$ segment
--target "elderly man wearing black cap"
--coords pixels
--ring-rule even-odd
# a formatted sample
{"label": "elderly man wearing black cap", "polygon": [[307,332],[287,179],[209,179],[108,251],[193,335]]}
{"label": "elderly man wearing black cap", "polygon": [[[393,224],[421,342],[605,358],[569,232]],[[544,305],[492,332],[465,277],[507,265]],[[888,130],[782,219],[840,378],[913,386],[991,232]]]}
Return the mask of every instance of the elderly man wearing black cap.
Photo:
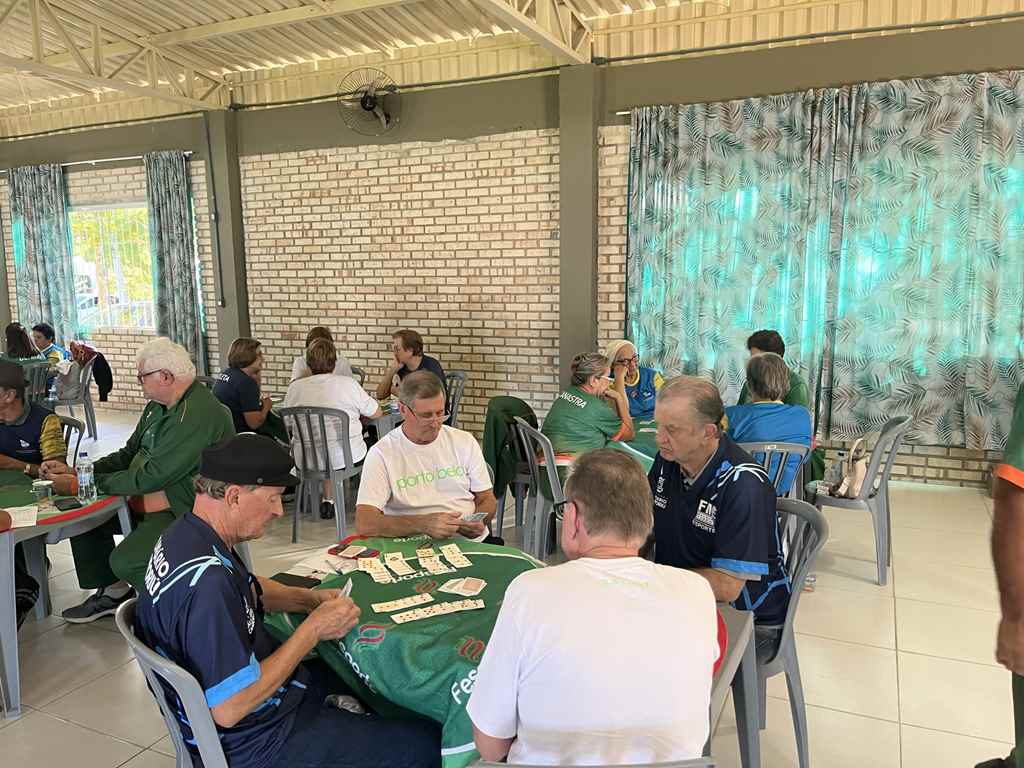
{"label": "elderly man wearing black cap", "polygon": [[[281,493],[296,484],[291,456],[271,438],[244,432],[204,450],[195,482],[195,507],[164,530],[151,556],[136,613],[135,632],[143,641],[192,673],[202,686],[230,768],[316,767],[360,768],[437,766],[440,762],[440,734],[436,725],[423,721],[384,720],[327,706],[326,696],[349,691],[321,662],[300,663],[320,641],[341,639],[358,621],[359,609],[337,589],[313,590],[291,587],[251,575],[233,548],[240,542],[259,538],[272,518],[283,516]],[[264,610],[309,613],[293,635],[281,645],[261,624]],[[178,712],[185,743],[194,741],[184,711]],[[176,708],[178,698],[168,689],[168,701]]]}

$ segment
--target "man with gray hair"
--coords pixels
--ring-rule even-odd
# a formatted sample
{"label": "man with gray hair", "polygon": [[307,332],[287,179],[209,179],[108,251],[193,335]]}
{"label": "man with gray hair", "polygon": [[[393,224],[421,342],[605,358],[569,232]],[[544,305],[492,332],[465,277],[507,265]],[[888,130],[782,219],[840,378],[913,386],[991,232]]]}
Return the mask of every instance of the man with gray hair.
{"label": "man with gray hair", "polygon": [[566,482],[561,542],[569,563],[522,573],[508,587],[481,663],[467,711],[473,723],[476,746],[484,760],[537,765],[600,765],[661,763],[700,757],[709,733],[709,704],[713,667],[720,654],[714,596],[708,582],[693,572],[651,563],[637,555],[652,529],[652,497],[642,468],[630,456],[612,449],[598,449],[579,456]]}
{"label": "man with gray hair", "polygon": [[[115,547],[114,535],[121,532],[116,519],[70,540],[80,588],[97,590],[81,604],[63,611],[63,618],[70,623],[87,623],[115,612],[118,605],[144,584],[146,564],[163,529],[191,509],[196,497],[192,485],[203,449],[235,433],[230,413],[204,385],[195,382],[196,370],[186,349],[162,337],[143,345],[137,355],[137,378],[148,401],[134,432],[121,450],[94,462],[94,479],[98,493],[127,496],[133,515],[134,531]],[[50,474],[58,493],[77,494],[77,477],[73,474]]]}
{"label": "man with gray hair", "polygon": [[724,409],[718,389],[712,382],[698,377],[680,376],[665,383],[658,394],[655,411],[659,453],[648,476],[653,495],[655,562],[696,571],[708,580],[718,600],[730,602],[740,609],[753,611],[757,622],[759,651],[770,655],[787,612],[790,589],[781,549],[774,486],[762,467],[720,430]]}
{"label": "man with gray hair", "polygon": [[356,529],[360,535],[394,537],[425,534],[437,539],[451,538],[457,534],[480,541],[487,536],[487,524],[496,511],[496,501],[480,445],[471,434],[444,424],[448,417],[442,381],[430,371],[416,371],[402,378],[400,390],[400,413],[405,418],[400,428],[391,431],[370,448],[363,465],[356,509]]}

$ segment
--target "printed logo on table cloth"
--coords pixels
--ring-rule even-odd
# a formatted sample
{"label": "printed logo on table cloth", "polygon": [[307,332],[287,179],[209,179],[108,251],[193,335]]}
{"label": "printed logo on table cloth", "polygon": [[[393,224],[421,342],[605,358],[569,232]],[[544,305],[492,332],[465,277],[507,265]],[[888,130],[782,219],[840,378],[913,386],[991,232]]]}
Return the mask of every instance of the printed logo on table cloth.
{"label": "printed logo on table cloth", "polygon": [[458,649],[458,655],[467,660],[473,662],[479,661],[485,649],[485,643],[476,637],[468,636],[462,639],[461,645]]}
{"label": "printed logo on table cloth", "polygon": [[438,582],[429,578],[427,579],[423,579],[416,584],[414,588],[417,593],[421,594],[430,592],[438,587]]}
{"label": "printed logo on table cloth", "polygon": [[355,645],[360,648],[373,647],[377,647],[385,638],[388,625],[373,623],[368,623],[360,626],[357,637],[355,641]]}
{"label": "printed logo on table cloth", "polygon": [[453,465],[450,467],[437,467],[432,471],[427,471],[398,478],[396,484],[396,488],[400,490],[434,483],[441,479],[452,477],[462,477],[468,475],[468,467],[460,465]]}

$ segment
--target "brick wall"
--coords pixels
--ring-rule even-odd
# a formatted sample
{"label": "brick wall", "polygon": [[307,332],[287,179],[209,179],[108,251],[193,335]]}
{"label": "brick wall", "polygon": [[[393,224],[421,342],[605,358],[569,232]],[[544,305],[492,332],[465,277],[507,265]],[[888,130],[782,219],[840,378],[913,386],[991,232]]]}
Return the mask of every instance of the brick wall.
{"label": "brick wall", "polygon": [[[103,165],[67,169],[65,175],[69,207],[146,202],[145,172],[141,162],[137,165],[123,166]],[[110,396],[109,407],[137,410],[145,404],[135,380],[135,354],[139,346],[156,336],[153,331],[135,328],[95,328],[89,338],[109,361],[114,378],[114,389]],[[218,359],[216,308],[214,291],[213,260],[205,165],[203,161],[190,161],[190,170],[201,275],[201,286],[207,326],[209,357],[212,362]],[[5,177],[0,177],[0,222],[2,226],[12,317],[18,317],[15,292],[15,279],[8,185]]]}
{"label": "brick wall", "polygon": [[266,347],[265,386],[272,391],[285,391],[293,357],[301,352],[307,328],[318,323],[331,327],[341,350],[368,373],[367,386],[372,390],[388,363],[392,331],[406,326],[421,331],[428,353],[437,357],[447,370],[462,369],[469,375],[459,422],[480,436],[487,401],[495,395],[516,394],[543,415],[558,389],[558,134],[550,130],[518,132],[470,140],[328,149],[245,157],[241,161],[247,270],[252,330]]}

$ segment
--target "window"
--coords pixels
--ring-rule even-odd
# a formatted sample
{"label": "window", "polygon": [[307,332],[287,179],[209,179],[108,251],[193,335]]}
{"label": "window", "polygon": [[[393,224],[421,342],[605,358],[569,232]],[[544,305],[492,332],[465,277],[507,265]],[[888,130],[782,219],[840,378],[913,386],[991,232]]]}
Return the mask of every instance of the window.
{"label": "window", "polygon": [[95,328],[122,327],[154,329],[154,299],[153,276],[148,227],[148,212],[144,203],[123,205],[73,208],[69,213],[79,326],[85,333]]}

